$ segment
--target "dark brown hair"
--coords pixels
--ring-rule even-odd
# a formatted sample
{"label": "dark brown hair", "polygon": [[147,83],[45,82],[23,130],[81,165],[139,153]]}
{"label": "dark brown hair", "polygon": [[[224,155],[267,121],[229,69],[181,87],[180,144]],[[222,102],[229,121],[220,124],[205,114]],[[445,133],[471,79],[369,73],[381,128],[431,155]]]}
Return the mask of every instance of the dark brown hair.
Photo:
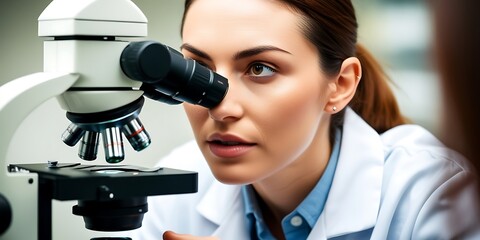
{"label": "dark brown hair", "polygon": [[[389,80],[375,59],[362,47],[357,44],[357,23],[354,9],[350,0],[278,0],[280,3],[285,5],[295,12],[302,16],[303,20],[301,27],[305,35],[316,47],[320,56],[320,67],[328,74],[334,75],[339,73],[343,61],[349,57],[356,56],[361,62],[363,75],[355,95],[350,104],[351,108],[356,112],[379,133],[381,133],[393,127],[407,122],[400,113],[399,107],[393,94],[388,85]],[[343,114],[335,114],[331,121],[335,125],[342,122]],[[182,24],[182,32],[186,13],[194,0],[186,0],[184,14]]]}

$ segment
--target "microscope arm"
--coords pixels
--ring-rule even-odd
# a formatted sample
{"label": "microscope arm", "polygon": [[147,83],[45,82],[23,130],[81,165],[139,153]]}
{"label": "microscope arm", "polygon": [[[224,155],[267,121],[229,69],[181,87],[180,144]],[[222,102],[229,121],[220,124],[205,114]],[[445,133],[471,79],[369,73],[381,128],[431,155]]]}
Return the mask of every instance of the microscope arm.
{"label": "microscope arm", "polygon": [[[36,174],[8,173],[7,168],[8,164],[7,159],[7,154],[10,143],[16,130],[26,117],[41,104],[47,100],[61,94],[69,89],[77,80],[79,76],[76,74],[68,74],[50,73],[41,72],[22,77],[7,83],[0,87],[0,167],[0,192],[10,202],[11,210],[15,215],[5,235],[0,234],[0,239],[35,239],[38,231],[31,231],[36,228],[38,219],[31,216],[36,216],[37,208],[37,179]],[[29,225],[29,230],[25,231],[25,224]]]}
{"label": "microscope arm", "polygon": [[0,139],[0,161],[5,161],[8,148],[13,135],[18,127],[29,114],[41,104],[47,100],[59,95],[66,91],[69,87],[73,85],[78,78],[78,75],[72,74],[46,73],[42,72],[22,77],[7,83],[0,87],[0,123],[0,131],[3,135]]}

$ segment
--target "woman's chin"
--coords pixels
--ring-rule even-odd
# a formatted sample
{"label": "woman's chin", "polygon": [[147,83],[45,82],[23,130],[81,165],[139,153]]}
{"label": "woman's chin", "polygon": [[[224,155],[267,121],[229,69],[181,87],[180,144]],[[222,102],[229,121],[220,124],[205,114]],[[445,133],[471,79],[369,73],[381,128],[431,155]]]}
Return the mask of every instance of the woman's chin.
{"label": "woman's chin", "polygon": [[234,173],[222,171],[220,172],[213,171],[213,174],[216,179],[220,182],[224,184],[231,185],[244,185],[249,184],[255,181],[255,179],[250,176],[249,176],[244,173]]}

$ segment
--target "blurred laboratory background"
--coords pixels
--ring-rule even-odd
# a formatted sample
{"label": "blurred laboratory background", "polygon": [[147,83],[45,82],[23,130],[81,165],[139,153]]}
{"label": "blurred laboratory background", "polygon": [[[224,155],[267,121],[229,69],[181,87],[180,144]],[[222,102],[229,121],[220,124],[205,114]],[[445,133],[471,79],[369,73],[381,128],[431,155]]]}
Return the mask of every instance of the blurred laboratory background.
{"label": "blurred laboratory background", "polygon": [[398,100],[403,113],[415,123],[423,126],[435,134],[439,134],[441,122],[439,118],[442,109],[441,105],[440,84],[435,68],[435,64],[432,55],[432,29],[428,2],[419,0],[353,0],[357,13],[359,24],[359,43],[364,44],[378,59],[393,82],[393,89]]}
{"label": "blurred laboratory background", "polygon": [[[438,134],[440,123],[439,119],[441,108],[439,81],[434,69],[434,64],[431,58],[431,31],[429,11],[424,1],[416,0],[353,0],[356,7],[359,21],[359,42],[365,45],[379,60],[392,80],[402,111],[413,121]],[[51,0],[1,0],[0,8],[0,85],[19,77],[29,74],[43,71],[43,41],[37,35],[37,18]],[[61,142],[60,136],[69,123],[55,99],[51,99],[38,107],[21,125],[11,142],[7,163],[45,163],[50,160],[65,162],[81,162],[77,155],[77,147],[71,148]],[[181,106],[171,106],[147,100],[140,116],[152,139],[152,146],[138,153],[127,147],[125,164],[152,166],[163,156],[176,146],[193,138],[191,131]],[[181,42],[179,29],[183,8],[183,0],[133,0],[145,14],[149,21],[149,39],[158,41],[178,49]],[[71,214],[71,207],[76,202],[54,202],[54,239],[87,239],[104,235],[84,229],[82,218]],[[93,164],[105,164],[100,150],[98,160]]]}

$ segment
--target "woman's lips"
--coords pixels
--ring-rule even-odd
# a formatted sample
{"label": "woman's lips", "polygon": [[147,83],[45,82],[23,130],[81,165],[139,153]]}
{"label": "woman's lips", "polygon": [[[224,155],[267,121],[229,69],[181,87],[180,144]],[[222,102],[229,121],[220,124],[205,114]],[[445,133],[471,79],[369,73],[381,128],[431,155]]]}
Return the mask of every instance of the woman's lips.
{"label": "woman's lips", "polygon": [[239,137],[232,135],[226,135],[214,134],[208,138],[207,142],[211,153],[218,157],[223,158],[232,158],[239,157],[245,154],[253,148],[257,144],[246,141]]}

